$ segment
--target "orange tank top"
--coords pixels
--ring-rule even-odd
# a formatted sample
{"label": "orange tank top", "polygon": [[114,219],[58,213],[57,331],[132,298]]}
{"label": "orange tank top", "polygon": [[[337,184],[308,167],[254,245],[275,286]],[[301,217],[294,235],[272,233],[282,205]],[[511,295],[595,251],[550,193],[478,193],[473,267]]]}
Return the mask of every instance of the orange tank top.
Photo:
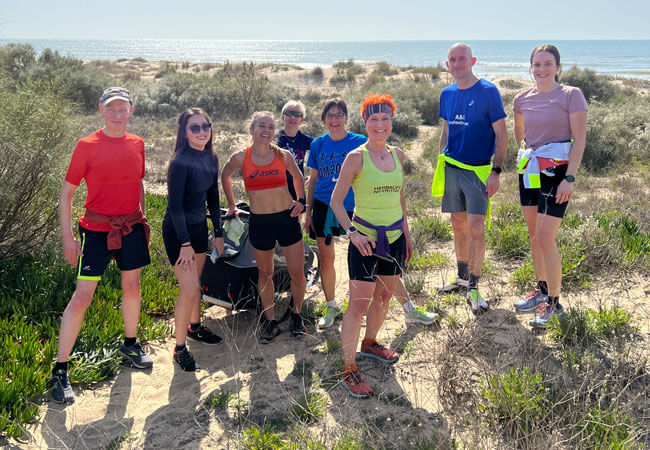
{"label": "orange tank top", "polygon": [[253,163],[252,159],[250,146],[246,148],[244,160],[242,166],[242,174],[244,181],[246,191],[254,191],[274,188],[278,187],[287,186],[287,167],[280,153],[280,149],[273,145],[271,147],[275,153],[275,157],[270,164],[263,166],[259,166]]}

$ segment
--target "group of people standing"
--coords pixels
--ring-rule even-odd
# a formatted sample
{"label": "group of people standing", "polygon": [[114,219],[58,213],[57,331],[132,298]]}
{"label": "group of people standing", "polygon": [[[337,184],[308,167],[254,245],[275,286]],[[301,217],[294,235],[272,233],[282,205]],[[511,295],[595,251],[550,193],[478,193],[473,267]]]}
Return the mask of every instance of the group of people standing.
{"label": "group of people standing", "polygon": [[[293,305],[289,330],[298,339],[308,333],[301,314],[306,289],[301,218],[304,213],[304,229],[317,241],[323,292],[328,305],[318,328],[329,328],[341,314],[335,295],[336,276],[333,236],[348,236],[349,303],[340,328],[344,361],[342,383],[353,397],[366,398],[374,391],[363,379],[355,363],[363,316],[367,318],[360,354],[392,365],[400,356],[376,340],[387,313],[391,296],[397,297],[403,305],[407,322],[431,324],[437,317],[412,304],[400,278],[412,252],[404,191],[404,151],[388,144],[397,107],[390,94],[366,96],[360,108],[368,137],[347,131],[348,108],[340,97],[326,101],[320,117],[329,132],[313,140],[299,130],[307,111],[302,103],[290,100],[282,109],[283,129],[278,131],[272,112],[255,112],[250,123],[251,146],[232,155],[221,171],[221,183],[231,214],[237,213],[231,178],[240,171],[250,203],[249,234],[258,268],[258,288],[264,319],[259,341],[269,345],[281,331],[274,314],[273,253],[278,242],[288,264]],[[125,131],[133,106],[127,89],[109,87],[101,97],[99,109],[105,120],[104,128],[77,142],[61,194],[60,214],[65,258],[78,267],[77,287],[62,317],[57,361],[52,372],[53,396],[58,402],[75,402],[67,371],[68,359],[98,282],[111,259],[115,259],[122,275],[125,340],[119,351],[137,368],[150,368],[154,363],[136,340],[140,303],[140,270],[149,263],[148,244],[149,231],[144,214],[144,147],[142,139]],[[556,47],[546,44],[533,49],[530,60],[535,86],[516,95],[514,102],[515,139],[520,147],[518,162],[520,199],[531,242],[537,287],[513,305],[517,311],[538,311],[530,325],[545,328],[553,316],[564,314],[559,299],[561,284],[561,263],[555,240],[572,191],[585,146],[587,103],[579,89],[557,83],[561,58]],[[442,211],[451,213],[458,276],[438,290],[442,292],[464,290],[473,314],[486,313],[490,307],[478,290],[485,251],[485,219],[489,220],[491,197],[497,192],[508,140],[502,99],[495,85],[472,74],[476,60],[469,46],[460,42],[450,47],[446,64],[456,83],[442,90],[439,115],[442,120],[439,157],[432,186],[432,195],[442,197]],[[223,253],[224,243],[220,220],[219,163],[212,147],[212,122],[206,111],[192,107],[179,116],[176,145],[168,169],[168,206],[163,222],[163,242],[180,287],[175,314],[176,336],[174,359],[184,371],[196,371],[196,362],[186,346],[187,338],[214,346],[223,340],[201,323],[199,279],[209,249]],[[71,216],[73,194],[83,178],[88,187],[84,216],[79,221],[80,242],[73,236]],[[214,238],[209,240],[206,204],[211,217]],[[305,192],[304,163],[307,151],[307,188]]]}

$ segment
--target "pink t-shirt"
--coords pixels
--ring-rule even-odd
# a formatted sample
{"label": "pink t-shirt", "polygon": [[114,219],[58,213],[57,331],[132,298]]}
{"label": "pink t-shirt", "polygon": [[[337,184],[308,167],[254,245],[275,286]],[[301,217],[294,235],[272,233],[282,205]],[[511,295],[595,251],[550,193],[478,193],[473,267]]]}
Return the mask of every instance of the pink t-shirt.
{"label": "pink t-shirt", "polygon": [[570,141],[571,135],[569,115],[579,111],[587,110],[587,103],[584,96],[579,88],[561,85],[556,89],[550,92],[538,92],[536,86],[530,89],[517,94],[514,100],[514,113],[523,115],[525,145],[534,149],[549,143]]}

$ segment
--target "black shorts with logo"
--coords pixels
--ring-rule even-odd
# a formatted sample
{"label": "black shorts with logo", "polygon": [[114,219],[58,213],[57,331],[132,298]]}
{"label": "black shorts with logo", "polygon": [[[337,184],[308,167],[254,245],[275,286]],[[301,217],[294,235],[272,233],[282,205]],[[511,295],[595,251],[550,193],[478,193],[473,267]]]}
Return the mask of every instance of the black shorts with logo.
{"label": "black shorts with logo", "polygon": [[81,248],[83,255],[78,258],[78,265],[77,278],[95,281],[99,281],[101,277],[111,260],[115,259],[119,269],[123,271],[138,269],[147,265],[151,262],[149,253],[148,244],[143,225],[139,223],[133,225],[131,233],[122,237],[122,248],[115,250],[108,250],[107,242],[108,232],[89,230],[79,225],[79,231],[81,239]]}
{"label": "black shorts with logo", "polygon": [[555,198],[559,184],[563,181],[568,168],[568,164],[563,164],[552,168],[553,177],[541,172],[540,175],[541,188],[525,189],[522,173],[519,176],[519,184],[520,202],[522,206],[538,206],[538,213],[560,218],[564,217],[568,205],[568,201],[558,205]]}

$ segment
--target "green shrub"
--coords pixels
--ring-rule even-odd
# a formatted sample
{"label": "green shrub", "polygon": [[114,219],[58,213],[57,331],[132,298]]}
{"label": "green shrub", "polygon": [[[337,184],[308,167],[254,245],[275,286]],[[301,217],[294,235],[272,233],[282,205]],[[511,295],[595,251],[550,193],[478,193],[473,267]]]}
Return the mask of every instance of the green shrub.
{"label": "green shrub", "polygon": [[618,89],[612,84],[607,76],[599,75],[594,71],[590,69],[581,69],[574,65],[573,67],[561,75],[561,82],[567,85],[580,88],[587,101],[597,100],[603,102],[608,101],[618,94]]}
{"label": "green shrub", "polygon": [[326,410],[328,397],[322,393],[318,392],[311,392],[301,397],[299,400],[292,402],[294,403],[291,409],[291,413],[301,422],[306,423],[312,423],[325,416],[327,409]]}
{"label": "green shrub", "polygon": [[486,421],[491,425],[500,425],[509,433],[514,436],[527,435],[537,428],[548,413],[548,408],[546,398],[546,390],[540,373],[533,373],[526,367],[522,369],[511,368],[508,373],[492,376],[485,380],[480,381],[480,390],[481,398],[478,409],[485,414]]}
{"label": "green shrub", "polygon": [[523,258],[530,253],[530,243],[528,231],[520,207],[514,204],[497,204],[492,212],[491,227],[486,234],[486,239],[488,247],[494,249],[497,256],[513,259],[519,259]]}
{"label": "green shrub", "polygon": [[250,450],[277,450],[287,448],[286,444],[283,440],[282,434],[278,433],[274,433],[273,428],[267,426],[260,430],[257,427],[251,426],[243,431],[242,448]]}
{"label": "green shrub", "polygon": [[0,189],[0,260],[41,249],[51,238],[58,225],[58,200],[76,130],[75,124],[69,119],[71,111],[64,99],[47,86],[27,82],[14,93],[0,89],[0,161],[0,178],[2,182]]}
{"label": "green shrub", "polygon": [[414,270],[425,270],[433,268],[440,268],[444,266],[449,263],[449,257],[448,257],[437,252],[433,253],[427,253],[421,254],[415,251],[411,259],[408,263],[408,268]]}
{"label": "green shrub", "polygon": [[499,86],[500,86],[507,89],[520,89],[524,86],[523,85],[522,83],[514,79],[504,79],[499,81]]}
{"label": "green shrub", "polygon": [[548,329],[548,333],[552,340],[568,346],[585,346],[596,343],[610,341],[616,338],[628,338],[636,334],[636,330],[630,323],[630,314],[614,306],[610,308],[601,307],[597,310],[590,309],[584,310],[574,308],[570,309],[564,317],[558,319],[554,319]]}
{"label": "green shrub", "polygon": [[0,48],[0,72],[4,72],[7,77],[14,82],[15,82],[25,79],[26,71],[36,62],[36,55],[33,47],[29,44],[10,43]]}
{"label": "green shrub", "polygon": [[622,450],[643,449],[643,444],[636,441],[635,437],[638,432],[638,427],[631,424],[628,416],[615,410],[606,410],[595,408],[591,408],[587,416],[577,428],[587,441],[590,448],[601,449],[611,449]]}
{"label": "green shrub", "polygon": [[446,221],[433,216],[421,216],[413,220],[410,225],[411,237],[414,248],[419,251],[423,249],[426,244],[432,241],[448,241],[453,238],[451,224]]}
{"label": "green shrub", "polygon": [[373,73],[383,76],[391,76],[396,75],[400,72],[396,67],[392,66],[386,62],[382,61],[376,63],[374,68]]}
{"label": "green shrub", "polygon": [[208,396],[204,402],[204,404],[208,409],[217,410],[221,411],[227,409],[228,405],[233,397],[233,392],[229,389],[220,389],[218,392],[216,391],[212,393]]}
{"label": "green shrub", "polygon": [[411,295],[418,295],[423,291],[426,279],[425,275],[420,273],[421,274],[406,274],[403,279],[404,285],[407,291]]}

